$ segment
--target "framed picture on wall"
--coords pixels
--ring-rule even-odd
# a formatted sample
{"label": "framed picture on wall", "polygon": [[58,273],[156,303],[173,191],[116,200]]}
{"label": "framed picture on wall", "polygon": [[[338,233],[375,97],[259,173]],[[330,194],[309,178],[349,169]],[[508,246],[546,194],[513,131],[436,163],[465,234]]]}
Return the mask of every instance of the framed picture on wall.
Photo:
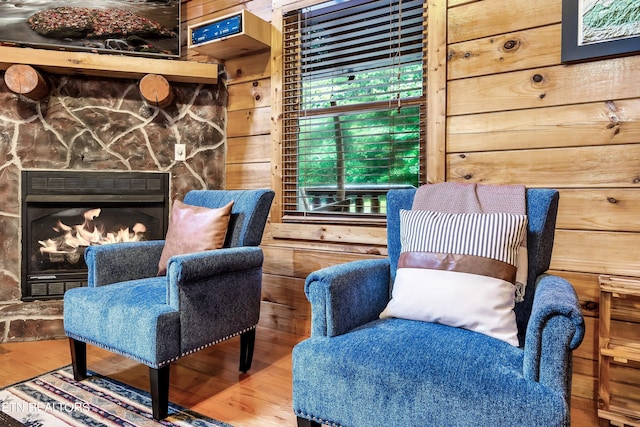
{"label": "framed picture on wall", "polygon": [[640,53],[640,1],[636,0],[562,0],[562,63],[568,63],[608,58]]}

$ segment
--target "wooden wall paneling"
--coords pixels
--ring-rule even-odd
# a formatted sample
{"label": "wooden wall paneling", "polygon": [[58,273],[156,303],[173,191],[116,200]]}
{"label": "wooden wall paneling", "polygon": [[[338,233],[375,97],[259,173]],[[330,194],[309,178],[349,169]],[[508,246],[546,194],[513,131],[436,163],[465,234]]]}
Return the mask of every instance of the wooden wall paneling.
{"label": "wooden wall paneling", "polygon": [[447,3],[448,3],[448,7],[452,7],[465,5],[471,3],[477,2],[483,0],[448,0]]}
{"label": "wooden wall paneling", "polygon": [[584,63],[568,66],[556,66],[450,81],[447,90],[447,98],[448,114],[455,115],[553,106],[640,97],[640,75],[637,71],[640,61],[640,56],[630,57]]}
{"label": "wooden wall paneling", "polygon": [[[574,373],[592,377],[592,380],[598,376],[598,351],[590,353],[584,353],[577,355],[574,351]],[[594,336],[597,338],[598,322],[596,318],[593,321],[589,320],[587,325],[587,330],[591,331],[594,330],[596,331]],[[593,398],[595,395],[581,395],[584,397]],[[590,342],[595,343],[592,339]]]}
{"label": "wooden wall paneling", "polygon": [[291,248],[270,246],[271,245],[262,245],[262,249],[264,254],[263,273],[272,275],[290,277],[295,277],[294,258],[295,249]]}
{"label": "wooden wall paneling", "polygon": [[571,421],[574,426],[585,427],[595,427],[599,426],[599,421],[593,400],[579,397],[575,395],[571,397]]}
{"label": "wooden wall paneling", "polygon": [[[592,401],[592,406],[591,411],[595,412],[593,405],[595,405],[594,401],[597,396],[597,381],[598,375],[593,376],[589,374],[584,374],[579,371],[580,364],[578,362],[580,358],[573,358],[574,370],[572,378],[572,396],[588,399]],[[583,424],[574,424],[573,412],[574,408],[572,406],[572,425],[581,426],[579,427],[586,426]],[[590,361],[585,361],[585,363],[597,367],[597,363]],[[591,424],[585,424],[589,427]]]}
{"label": "wooden wall paneling", "polygon": [[447,155],[447,180],[477,182],[487,184],[523,183],[530,187],[569,188],[582,188],[587,186],[595,188],[640,188],[640,181],[637,161],[640,157],[640,144],[563,148],[543,150],[523,150],[451,154]]}
{"label": "wooden wall paneling", "polygon": [[261,312],[260,325],[271,328],[302,335],[308,335],[310,331],[310,306],[304,292],[304,278],[297,278],[266,274],[263,277],[262,297],[263,303]]}
{"label": "wooden wall paneling", "polygon": [[265,162],[261,163],[253,163],[227,164],[226,169],[226,189],[255,189],[270,188],[271,184],[270,173],[271,168],[269,162]]}
{"label": "wooden wall paneling", "polygon": [[[611,271],[640,275],[640,265],[633,250],[640,245],[640,223],[637,219],[640,181],[637,168],[630,159],[640,157],[640,87],[636,71],[640,65],[640,57],[622,58],[571,65],[560,65],[561,2],[519,0],[514,2],[483,1],[469,4],[463,0],[451,0],[449,14],[449,63],[447,93],[448,110],[446,140],[447,180],[493,183],[524,183],[529,186],[560,188],[561,194],[551,272],[569,280],[576,290],[585,317],[586,337],[574,354],[572,405],[582,397],[582,407],[572,421],[584,418],[585,425],[594,425],[597,389],[599,274]],[[626,382],[619,385],[618,392],[633,392]],[[637,325],[621,323],[629,331],[637,329]]]}
{"label": "wooden wall paneling", "polygon": [[246,163],[248,159],[253,163],[257,162],[262,163],[270,163],[271,148],[270,145],[271,139],[270,135],[257,135],[255,136],[251,136],[231,138],[227,140],[228,145],[227,152],[227,165],[232,164],[239,164]]}
{"label": "wooden wall paneling", "polygon": [[245,57],[226,60],[224,66],[227,73],[227,80],[229,85],[249,81],[267,79],[271,79],[271,55],[269,52],[265,52],[250,56],[250,61]]}
{"label": "wooden wall paneling", "polygon": [[426,179],[428,183],[444,182],[446,175],[445,164],[446,142],[446,117],[447,83],[446,79],[447,69],[447,37],[446,33],[447,9],[445,1],[430,0],[426,2],[427,6],[427,36],[427,62],[426,66],[427,84],[426,102],[427,106],[426,135],[427,142],[426,153]]}
{"label": "wooden wall paneling", "polygon": [[637,276],[640,271],[640,258],[637,250],[640,246],[640,233],[583,231],[567,230],[556,230],[551,268],[555,270],[563,270],[599,274],[609,274],[627,276]]}
{"label": "wooden wall paneling", "polygon": [[268,274],[264,274],[262,294],[264,301],[291,307],[308,307],[308,301],[304,292],[304,286],[305,278],[299,278]]}
{"label": "wooden wall paneling", "polygon": [[610,188],[606,189],[560,189],[559,211],[556,226],[561,229],[591,230],[640,232],[640,188],[627,189],[623,188]]}
{"label": "wooden wall paneling", "polygon": [[296,250],[294,253],[294,257],[293,261],[294,265],[295,277],[306,277],[313,272],[320,269],[343,263],[360,260],[375,258],[373,255],[364,255],[352,253],[343,253],[337,254],[334,252],[301,250]]}
{"label": "wooden wall paneling", "polygon": [[611,99],[606,101],[582,104],[509,111],[505,111],[449,117],[447,127],[447,153],[515,149],[563,147],[576,146],[640,143],[640,98],[633,99]]}
{"label": "wooden wall paneling", "polygon": [[598,348],[597,344],[598,340],[598,319],[593,317],[585,317],[585,335],[582,343],[573,353],[574,358],[580,358],[592,361],[597,363],[598,357]]}
{"label": "wooden wall paneling", "polygon": [[188,22],[189,25],[207,20],[207,16],[218,11],[220,16],[225,15],[227,10],[236,7],[241,7],[242,3],[246,3],[248,1],[236,0],[215,0],[211,1],[205,0],[190,0],[183,3],[187,6],[182,8],[185,13],[183,13],[182,20]]}
{"label": "wooden wall paneling", "polygon": [[264,300],[261,304],[261,311],[259,325],[277,330],[306,336],[310,336],[310,310],[307,302],[306,309],[302,309],[273,303]]}
{"label": "wooden wall paneling", "polygon": [[270,107],[262,107],[254,109],[231,111],[228,114],[227,138],[241,137],[251,135],[269,135],[271,127],[271,111]]}
{"label": "wooden wall paneling", "polygon": [[271,81],[268,79],[261,79],[245,82],[241,82],[228,85],[229,97],[228,112],[266,107],[270,107],[271,103]]}
{"label": "wooden wall paneling", "polygon": [[272,80],[271,89],[271,145],[271,176],[272,188],[275,192],[275,196],[271,211],[275,222],[281,222],[283,214],[281,201],[282,197],[282,191],[281,186],[283,178],[282,173],[282,90],[283,79],[282,48],[283,43],[282,36],[282,15],[283,13],[280,0],[274,0],[274,7],[272,16],[271,67],[271,76]]}
{"label": "wooden wall paneling", "polygon": [[452,43],[479,38],[557,23],[561,21],[561,2],[557,0],[513,0],[509,1],[499,0],[486,0],[467,4],[463,7],[450,8],[448,22],[448,41]]}
{"label": "wooden wall paneling", "polygon": [[[597,389],[598,367],[597,360],[585,359],[574,355],[573,360],[572,393],[573,396],[589,399],[593,401],[597,398]],[[582,427],[582,424],[571,424]],[[572,422],[574,421],[572,415]]]}
{"label": "wooden wall paneling", "polygon": [[585,317],[585,337],[582,343],[573,353],[572,395],[585,398],[592,400],[596,399],[598,368],[598,348],[597,344],[598,338],[598,319],[591,317]]}
{"label": "wooden wall paneling", "polygon": [[561,24],[550,25],[506,34],[494,35],[480,39],[452,44],[448,46],[448,79],[455,79],[533,68],[559,64],[561,55],[560,46],[556,41],[561,39]]}
{"label": "wooden wall paneling", "polygon": [[239,11],[243,9],[247,9],[264,20],[269,21],[271,17],[271,9],[272,5],[271,0],[214,0],[210,1],[204,0],[192,0],[186,2],[186,11],[184,7],[186,15],[182,19],[190,25],[212,19]]}
{"label": "wooden wall paneling", "polygon": [[[335,254],[335,264],[342,263],[340,256],[344,253],[363,255],[370,257],[386,257],[388,253],[386,246],[343,243],[328,242],[315,240],[311,241],[296,239],[269,238],[269,240],[263,239],[262,245],[264,246],[311,251],[330,252]],[[277,225],[277,223],[271,223],[270,226]]]}
{"label": "wooden wall paneling", "polygon": [[387,240],[386,227],[372,227],[346,226],[319,224],[272,224],[272,237],[280,239],[305,240],[330,242],[347,243],[366,244],[382,246],[386,246]]}

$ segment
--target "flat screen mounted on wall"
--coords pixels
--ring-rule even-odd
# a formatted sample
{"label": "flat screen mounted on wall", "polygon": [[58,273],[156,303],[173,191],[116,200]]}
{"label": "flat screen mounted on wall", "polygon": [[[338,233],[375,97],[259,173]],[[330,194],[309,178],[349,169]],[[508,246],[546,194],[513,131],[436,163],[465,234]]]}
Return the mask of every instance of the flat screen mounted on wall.
{"label": "flat screen mounted on wall", "polygon": [[180,0],[85,0],[81,1],[67,0],[2,0],[0,4],[0,44],[65,50],[167,57],[178,57],[180,53]]}

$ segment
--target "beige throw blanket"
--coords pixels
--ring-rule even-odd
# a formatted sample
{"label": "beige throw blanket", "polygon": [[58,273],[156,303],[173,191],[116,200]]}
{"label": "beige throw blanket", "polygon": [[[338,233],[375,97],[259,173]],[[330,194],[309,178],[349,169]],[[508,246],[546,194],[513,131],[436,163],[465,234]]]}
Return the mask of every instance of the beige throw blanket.
{"label": "beige throw blanket", "polygon": [[[455,214],[466,213],[506,213],[520,215],[526,215],[526,187],[522,185],[488,185],[469,183],[446,182],[442,183],[424,185],[418,188],[412,206],[412,210],[425,210]],[[516,279],[516,302],[521,302],[524,296],[525,287],[527,282],[527,248],[526,234],[519,251]]]}

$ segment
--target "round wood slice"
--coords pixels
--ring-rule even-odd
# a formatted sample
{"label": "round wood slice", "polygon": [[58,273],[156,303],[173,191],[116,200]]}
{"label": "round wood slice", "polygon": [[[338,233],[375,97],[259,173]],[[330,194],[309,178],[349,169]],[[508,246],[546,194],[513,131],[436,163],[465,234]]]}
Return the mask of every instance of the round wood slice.
{"label": "round wood slice", "polygon": [[39,100],[45,97],[49,94],[49,89],[47,83],[40,73],[32,67],[28,65],[18,64],[12,64],[5,72],[4,79],[8,89],[17,94],[19,94],[34,100]]}
{"label": "round wood slice", "polygon": [[173,100],[173,92],[170,84],[165,77],[155,74],[147,74],[140,80],[139,89],[144,99],[151,104],[162,108],[170,105]]}

